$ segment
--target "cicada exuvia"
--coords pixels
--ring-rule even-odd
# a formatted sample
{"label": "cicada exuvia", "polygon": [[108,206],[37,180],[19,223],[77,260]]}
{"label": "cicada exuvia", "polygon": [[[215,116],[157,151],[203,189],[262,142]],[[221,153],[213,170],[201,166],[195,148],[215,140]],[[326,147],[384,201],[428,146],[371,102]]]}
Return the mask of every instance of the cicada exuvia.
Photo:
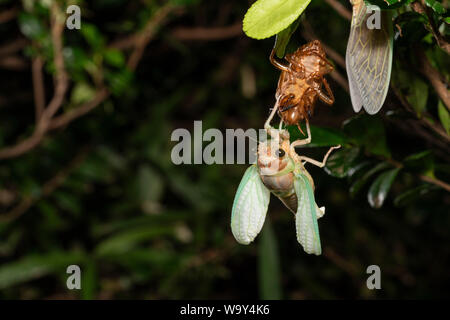
{"label": "cicada exuvia", "polygon": [[273,49],[270,57],[270,61],[274,66],[282,71],[277,86],[275,108],[283,122],[288,125],[294,125],[303,120],[308,121],[308,118],[313,114],[315,103],[318,98],[325,103],[330,105],[334,103],[334,97],[329,85],[324,76],[333,71],[333,65],[327,60],[325,52],[319,40],[315,40],[302,46],[292,53],[285,56],[286,63],[275,58],[275,52]]}

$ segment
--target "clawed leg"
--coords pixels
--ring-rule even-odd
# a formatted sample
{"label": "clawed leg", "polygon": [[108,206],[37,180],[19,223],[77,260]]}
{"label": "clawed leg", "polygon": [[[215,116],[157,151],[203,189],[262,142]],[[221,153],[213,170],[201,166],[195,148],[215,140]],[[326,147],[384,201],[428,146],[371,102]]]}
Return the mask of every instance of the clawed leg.
{"label": "clawed leg", "polygon": [[306,120],[307,138],[299,140],[294,141],[291,145],[291,150],[295,152],[295,147],[308,144],[311,143],[311,134],[310,130],[309,121]]}
{"label": "clawed leg", "polygon": [[338,149],[342,146],[340,145],[336,146],[334,146],[329,149],[324,158],[322,162],[312,159],[308,157],[303,156],[299,156],[299,159],[306,162],[313,164],[321,168],[324,167],[326,163],[329,156],[333,150]]}
{"label": "clawed leg", "polygon": [[289,71],[289,68],[276,59],[275,55],[275,51],[273,48],[270,55],[270,62],[278,69],[282,71]]}
{"label": "clawed leg", "polygon": [[331,105],[334,103],[335,99],[330,87],[326,79],[324,78],[323,77],[323,82],[325,89],[327,92],[328,96],[320,89],[316,90],[317,93],[319,98],[325,103]]}

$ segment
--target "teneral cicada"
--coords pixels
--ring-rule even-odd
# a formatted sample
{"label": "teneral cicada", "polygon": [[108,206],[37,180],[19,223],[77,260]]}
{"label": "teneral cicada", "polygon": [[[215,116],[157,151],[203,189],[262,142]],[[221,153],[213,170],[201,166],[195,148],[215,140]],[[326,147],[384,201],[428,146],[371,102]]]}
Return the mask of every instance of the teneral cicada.
{"label": "teneral cicada", "polygon": [[332,147],[325,156],[322,162],[306,157],[298,155],[295,151],[295,146],[310,143],[310,130],[307,122],[308,138],[296,141],[295,145],[289,143],[289,133],[285,130],[279,130],[271,128],[267,131],[273,138],[265,142],[261,142],[258,147],[257,163],[247,169],[241,181],[235,196],[232,210],[231,227],[235,239],[242,244],[248,244],[254,240],[262,228],[267,211],[271,193],[278,197],[295,216],[295,223],[298,241],[307,253],[321,255],[321,245],[317,219],[323,216],[326,207],[319,208],[315,202],[314,193],[314,181],[303,165],[307,162],[323,168],[328,157],[332,150],[339,147]]}
{"label": "teneral cicada", "polygon": [[[363,106],[368,114],[375,114],[381,109],[387,94],[389,86],[392,65],[393,49],[393,41],[392,22],[387,11],[380,11],[370,14],[363,0],[350,0],[353,6],[350,34],[347,47],[346,56],[346,66],[349,82],[351,101],[355,112],[359,112]],[[373,15],[379,15],[380,21],[379,25],[370,25],[368,19]]]}
{"label": "teneral cicada", "polygon": [[324,49],[318,40],[315,40],[302,46],[292,53],[285,56],[286,63],[276,59],[274,49],[270,56],[270,61],[274,66],[282,71],[280,76],[276,93],[276,103],[274,108],[277,109],[280,117],[285,124],[292,125],[298,124],[302,120],[307,120],[312,115],[317,98],[330,105],[334,103],[334,96],[324,76],[333,70],[332,64],[327,60]]}

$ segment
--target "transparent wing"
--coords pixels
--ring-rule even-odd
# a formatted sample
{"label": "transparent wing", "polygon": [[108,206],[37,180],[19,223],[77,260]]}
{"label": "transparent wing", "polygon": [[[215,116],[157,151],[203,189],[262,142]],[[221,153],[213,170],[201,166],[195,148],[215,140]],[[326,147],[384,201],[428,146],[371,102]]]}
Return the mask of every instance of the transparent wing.
{"label": "transparent wing", "polygon": [[380,21],[379,28],[369,29],[367,25],[367,19],[371,22],[376,21],[377,12],[371,12],[367,13],[367,8],[363,0],[352,0],[353,11],[350,34],[347,47],[346,56],[346,66],[349,82],[351,99],[354,110],[358,112],[363,105],[367,113],[374,114],[378,112],[381,108],[388,92],[392,65],[393,47],[393,43],[392,22],[387,11],[380,11]]}
{"label": "transparent wing", "polygon": [[233,204],[231,222],[232,233],[237,241],[242,244],[248,244],[253,241],[260,231],[263,225],[267,211],[270,198],[270,192],[263,184],[259,175],[256,165],[251,165],[246,171],[237,190]]}
{"label": "transparent wing", "polygon": [[313,190],[308,178],[302,174],[296,174],[296,178],[294,182],[294,186],[297,197],[298,203],[297,211],[295,216],[296,222],[297,239],[307,253],[319,255],[321,254],[321,245],[319,231],[317,222],[318,208],[315,202]]}

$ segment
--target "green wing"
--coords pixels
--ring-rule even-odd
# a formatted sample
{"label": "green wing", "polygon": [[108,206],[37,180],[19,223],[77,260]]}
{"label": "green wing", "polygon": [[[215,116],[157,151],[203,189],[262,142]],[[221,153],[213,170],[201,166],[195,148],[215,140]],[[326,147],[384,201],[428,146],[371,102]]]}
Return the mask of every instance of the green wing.
{"label": "green wing", "polygon": [[307,253],[319,255],[321,254],[321,245],[319,231],[317,221],[319,210],[315,202],[313,190],[311,185],[308,179],[305,175],[298,173],[294,182],[294,186],[297,197],[298,203],[295,219],[297,235],[297,239]]}
{"label": "green wing", "polygon": [[359,112],[362,105],[368,114],[375,114],[380,110],[385,100],[389,87],[392,66],[393,46],[393,39],[392,22],[390,15],[387,11],[381,11],[380,29],[369,29],[366,22],[374,13],[367,13],[365,4],[363,0],[352,0],[353,7],[353,11],[350,34],[347,47],[346,56],[346,66],[349,82],[351,100],[355,112]]}
{"label": "green wing", "polygon": [[246,171],[237,190],[233,204],[231,222],[232,233],[237,241],[242,244],[248,244],[253,241],[260,231],[263,225],[267,211],[270,198],[270,192],[264,185],[262,182],[256,165],[251,165]]}

